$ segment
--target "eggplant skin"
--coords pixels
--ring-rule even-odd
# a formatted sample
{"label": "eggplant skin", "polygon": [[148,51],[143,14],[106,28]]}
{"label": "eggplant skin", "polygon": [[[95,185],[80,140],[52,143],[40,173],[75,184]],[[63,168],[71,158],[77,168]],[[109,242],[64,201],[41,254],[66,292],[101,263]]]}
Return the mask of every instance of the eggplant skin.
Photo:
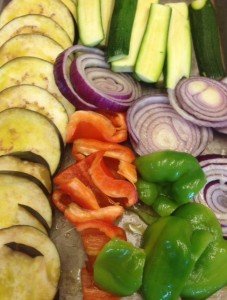
{"label": "eggplant skin", "polygon": [[[6,228],[0,230],[0,291],[1,299],[31,300],[53,300],[57,292],[60,276],[60,258],[57,250],[54,244],[48,236],[40,231],[30,226],[19,225]],[[29,255],[22,251],[14,250],[12,245],[23,245],[23,249],[33,249],[38,255],[31,256],[31,252]]]}

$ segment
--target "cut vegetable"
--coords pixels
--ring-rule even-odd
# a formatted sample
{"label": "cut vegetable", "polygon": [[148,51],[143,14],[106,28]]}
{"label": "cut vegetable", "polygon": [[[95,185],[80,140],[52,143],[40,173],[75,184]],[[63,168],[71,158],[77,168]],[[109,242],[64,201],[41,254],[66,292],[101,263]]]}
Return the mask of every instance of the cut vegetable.
{"label": "cut vegetable", "polygon": [[49,166],[45,160],[40,156],[32,152],[16,152],[9,154],[0,156],[0,170],[3,171],[15,171],[20,172],[31,175],[32,176],[38,179],[45,187],[50,194],[52,190],[52,183],[51,176],[49,168]]}
{"label": "cut vegetable", "polygon": [[56,42],[52,39],[43,35],[39,34],[20,34],[10,39],[3,44],[0,48],[0,67],[5,63],[17,57],[30,56],[40,58],[52,63],[54,63],[56,58],[60,53],[65,50]]}
{"label": "cut vegetable", "polygon": [[145,33],[144,34],[141,46],[138,55],[135,67],[135,73],[138,78],[143,81],[152,83],[158,81],[162,73],[165,59],[166,55],[167,42],[171,12],[171,8],[168,6],[160,4],[151,4],[150,12]]}
{"label": "cut vegetable", "polygon": [[76,4],[73,0],[61,0],[69,10],[76,21],[77,12],[76,5]]}
{"label": "cut vegetable", "polygon": [[108,40],[107,55],[108,63],[113,61],[124,57],[128,55],[129,53],[131,34],[137,7],[137,0],[115,0],[115,4],[111,20],[109,35],[112,37]]}
{"label": "cut vegetable", "polygon": [[210,0],[202,0],[197,0],[192,2],[192,3],[189,7],[191,29],[196,58],[199,70],[201,76],[205,76],[216,79],[222,79],[225,75],[224,64],[223,64],[219,34],[219,29],[218,27],[216,13],[213,5]]}
{"label": "cut vegetable", "polygon": [[32,85],[28,85],[24,84],[22,85],[17,85],[7,88],[0,92],[0,111],[10,108],[15,107],[20,107],[25,108],[41,113],[53,122],[59,130],[61,134],[64,141],[66,136],[66,129],[68,121],[68,116],[66,111],[64,107],[61,102],[46,90],[42,88]]}
{"label": "cut vegetable", "polygon": [[53,64],[50,63],[42,59],[31,57],[19,57],[21,58],[16,58],[5,64],[0,68],[0,91],[15,85],[30,84],[46,89],[49,92],[61,102],[64,106],[69,116],[75,111],[75,107],[62,95],[57,86],[55,82],[53,71]]}
{"label": "cut vegetable", "polygon": [[[31,225],[35,226],[39,229],[43,228],[50,229],[52,222],[52,208],[51,210],[49,195],[45,189],[36,178],[30,175],[15,171],[0,171],[0,199],[1,203],[0,218],[0,228],[5,228],[14,225],[22,224],[23,225]],[[31,212],[34,211],[34,214]]]}
{"label": "cut vegetable", "polygon": [[169,29],[167,45],[166,71],[166,87],[173,89],[181,78],[190,76],[191,69],[192,53],[191,32],[190,27],[190,23],[188,13],[188,5],[184,2],[180,2],[176,3],[168,3],[172,10]]}
{"label": "cut vegetable", "polygon": [[2,46],[6,41],[15,36],[21,34],[43,34],[43,35],[53,39],[65,49],[73,45],[66,31],[60,26],[52,18],[41,15],[37,15],[31,14],[30,15],[26,15],[18,17],[12,20],[5,25],[0,29],[0,46]]}
{"label": "cut vegetable", "polygon": [[124,58],[116,60],[111,63],[111,67],[113,71],[118,72],[133,72],[135,63],[136,63],[137,54],[138,54],[142,39],[145,31],[148,18],[151,4],[154,3],[158,3],[158,0],[138,0],[136,12],[135,17],[133,24],[130,42],[129,54]]}
{"label": "cut vegetable", "polygon": [[113,11],[115,2],[115,0],[101,0],[101,11],[102,25],[104,34],[104,38],[99,45],[106,46],[108,45],[108,41],[110,25]]}
{"label": "cut vegetable", "polygon": [[104,37],[104,34],[102,24],[101,9],[101,5],[100,0],[77,0],[77,16],[79,35],[81,41],[83,45],[92,47],[98,45]]}
{"label": "cut vegetable", "polygon": [[[32,300],[52,300],[57,292],[58,284],[60,276],[60,260],[58,252],[54,244],[47,235],[32,227],[20,225],[0,230],[0,263],[1,267],[0,278],[0,292],[2,299]],[[32,257],[28,250],[22,252],[21,248],[34,248],[36,253],[42,253],[38,256]],[[21,245],[25,247],[18,247],[19,251],[12,250],[10,246],[12,243]]]}
{"label": "cut vegetable", "polygon": [[73,18],[68,8],[59,0],[19,0],[21,1],[15,0],[11,0],[3,10],[0,17],[0,28],[10,21],[17,17],[29,14],[36,14],[43,15],[49,17],[58,23],[68,34],[73,43],[75,36],[75,26]]}
{"label": "cut vegetable", "polygon": [[0,138],[1,142],[0,155],[8,154],[13,152],[22,151],[31,151],[43,157],[48,162],[52,176],[56,172],[60,164],[63,150],[63,142],[59,132],[55,125],[51,121],[41,114],[33,111],[21,108],[12,108],[0,112]]}

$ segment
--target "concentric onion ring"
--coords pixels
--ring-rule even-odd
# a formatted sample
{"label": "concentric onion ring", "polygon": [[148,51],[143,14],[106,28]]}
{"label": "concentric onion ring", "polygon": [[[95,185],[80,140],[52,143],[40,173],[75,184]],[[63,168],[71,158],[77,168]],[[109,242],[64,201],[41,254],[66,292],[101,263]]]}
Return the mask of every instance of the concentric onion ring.
{"label": "concentric onion ring", "polygon": [[202,126],[210,127],[214,128],[227,127],[227,85],[222,82],[213,79],[202,77],[195,76],[190,78],[179,81],[174,91],[170,89],[168,91],[169,99],[171,104],[178,113],[187,120],[192,122],[197,125]]}
{"label": "concentric onion ring", "polygon": [[[61,53],[56,60],[54,67],[55,80],[62,94],[73,104],[79,109],[90,110],[101,110],[122,111],[126,111],[136,98],[137,99],[141,94],[141,89],[140,84],[127,74],[117,73],[111,71],[109,65],[106,61],[104,52],[99,49],[76,45]],[[72,54],[76,54],[75,58],[72,59]]]}
{"label": "concentric onion ring", "polygon": [[194,201],[201,203],[205,205],[213,210],[221,225],[222,226],[223,236],[227,237],[227,157],[219,154],[209,154],[207,155],[201,155],[198,159],[207,179],[207,182],[205,186],[195,198]]}
{"label": "concentric onion ring", "polygon": [[168,96],[164,94],[147,95],[140,98],[134,102],[127,112],[127,122],[130,140],[135,152],[139,155],[143,155],[155,151],[167,149],[178,151],[188,152],[195,156],[201,154],[213,137],[212,130],[205,127],[200,127],[185,120],[175,111],[169,103]]}

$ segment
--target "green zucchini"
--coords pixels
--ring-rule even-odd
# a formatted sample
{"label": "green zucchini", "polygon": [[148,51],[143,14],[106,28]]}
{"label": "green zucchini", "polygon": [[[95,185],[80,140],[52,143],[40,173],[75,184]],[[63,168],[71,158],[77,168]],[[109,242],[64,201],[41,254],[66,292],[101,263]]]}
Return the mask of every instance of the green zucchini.
{"label": "green zucchini", "polygon": [[137,7],[137,0],[115,0],[115,3],[111,20],[109,35],[112,37],[108,42],[107,51],[107,56],[108,62],[112,62],[112,61],[120,59],[128,55],[129,53],[131,34]]}
{"label": "green zucchini", "polygon": [[221,46],[220,42],[219,31],[216,14],[214,6],[210,0],[196,0],[191,3],[189,7],[189,12],[191,27],[192,36],[196,59],[200,75],[208,77],[215,79],[222,79],[225,75],[225,71],[222,56]]}
{"label": "green zucchini", "polygon": [[81,43],[86,46],[93,47],[99,44],[104,38],[104,34],[102,25],[101,8],[101,4],[100,0],[78,0],[77,3],[77,21],[79,34]]}
{"label": "green zucchini", "polygon": [[157,0],[138,0],[137,8],[133,25],[131,36],[129,54],[124,58],[117,60],[113,61],[111,65],[112,70],[116,72],[133,72],[137,56],[143,36],[146,26],[149,14],[150,6],[152,3],[156,3],[159,1]]}
{"label": "green zucchini", "polygon": [[166,55],[167,42],[171,13],[171,9],[169,6],[161,4],[151,4],[149,16],[146,29],[143,37],[140,49],[138,54],[136,63],[135,68],[135,73],[136,77],[145,82],[154,83],[158,81],[162,73],[165,59]]}
{"label": "green zucchini", "polygon": [[174,89],[177,83],[181,78],[185,77],[189,77],[191,72],[192,52],[192,47],[190,25],[189,18],[188,5],[184,2],[180,2],[176,3],[172,3],[166,4],[171,7],[172,11],[168,36],[167,47],[166,70],[166,77],[165,75],[166,87],[169,88]]}

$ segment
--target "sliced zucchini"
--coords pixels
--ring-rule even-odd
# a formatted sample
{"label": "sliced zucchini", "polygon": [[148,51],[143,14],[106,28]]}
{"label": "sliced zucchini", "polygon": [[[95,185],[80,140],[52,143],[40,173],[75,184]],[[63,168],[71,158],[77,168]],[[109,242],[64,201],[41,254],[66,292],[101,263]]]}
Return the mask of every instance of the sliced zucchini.
{"label": "sliced zucchini", "polygon": [[42,157],[35,154],[36,153],[28,152],[17,152],[9,154],[0,156],[0,171],[15,171],[28,174],[38,179],[45,187],[50,194],[52,191],[52,183],[51,176],[48,164],[47,163]]}
{"label": "sliced zucchini", "polygon": [[133,72],[140,46],[145,30],[149,14],[151,4],[156,2],[157,4],[158,0],[138,0],[136,12],[131,35],[129,53],[126,57],[112,62],[111,65],[112,70],[116,72]]}
{"label": "sliced zucchini", "polygon": [[2,27],[10,21],[17,17],[30,14],[37,14],[46,16],[51,18],[63,28],[68,34],[72,42],[74,41],[75,37],[75,26],[73,18],[68,8],[59,0],[19,0],[21,1],[15,0],[11,0],[8,4],[3,10],[0,16],[0,28]]}
{"label": "sliced zucchini", "polygon": [[208,77],[219,80],[226,76],[222,55],[220,39],[217,18],[214,6],[210,0],[199,0],[193,1],[189,7],[189,12],[191,28],[193,43],[198,67],[200,75]]}
{"label": "sliced zucchini", "polygon": [[100,45],[105,46],[107,46],[108,42],[109,33],[110,25],[111,20],[114,7],[115,1],[116,0],[101,0],[101,13],[102,25],[104,34],[104,38],[101,42]]}
{"label": "sliced zucchini", "polygon": [[8,154],[19,151],[31,151],[43,157],[49,165],[52,176],[57,171],[60,164],[64,145],[62,138],[56,126],[46,117],[39,113],[23,108],[11,108],[0,112],[0,138],[1,144],[0,151],[0,155]]}
{"label": "sliced zucchini", "polygon": [[191,34],[189,16],[188,9],[188,5],[184,2],[180,2],[176,3],[172,3],[166,4],[171,7],[172,11],[168,36],[167,47],[166,70],[166,88],[174,89],[177,83],[180,79],[184,77],[188,78],[191,72],[192,54],[192,49]]}
{"label": "sliced zucchini", "polygon": [[62,103],[66,110],[69,116],[75,111],[75,107],[61,94],[55,82],[53,68],[53,64],[41,59],[33,57],[20,57],[14,59],[3,65],[0,69],[0,91],[12,86],[16,85],[29,84],[37,86],[45,89],[55,97]]}
{"label": "sliced zucchini", "polygon": [[6,41],[15,36],[21,34],[41,34],[48,37],[53,39],[65,49],[66,49],[72,46],[72,43],[66,31],[60,26],[52,19],[48,17],[41,15],[25,15],[16,18],[12,20],[5,25],[0,29],[0,46],[2,46]]}
{"label": "sliced zucchini", "polygon": [[0,48],[0,67],[7,62],[15,58],[25,56],[30,56],[40,58],[50,62],[54,63],[57,57],[60,53],[65,50],[56,42],[52,39],[43,35],[39,34],[21,34],[16,36],[15,36],[10,39],[3,44]]}
{"label": "sliced zucchini", "polygon": [[28,85],[18,85],[10,87],[0,92],[0,111],[10,108],[15,107],[20,107],[25,108],[36,111],[44,115],[52,121],[56,125],[60,132],[64,141],[65,141],[67,124],[68,122],[68,115],[64,107],[61,102],[47,91],[42,88],[32,85]]}
{"label": "sliced zucchini", "polygon": [[[0,291],[1,299],[31,300],[52,300],[56,294],[60,277],[60,258],[56,247],[49,237],[34,227],[22,225],[3,229],[0,230]],[[20,246],[14,251],[11,246],[13,244],[17,244]],[[36,253],[35,258],[33,254],[35,252],[30,249],[34,249]]]}
{"label": "sliced zucchini", "polygon": [[[3,228],[11,226],[20,224],[37,226],[38,229],[43,228],[50,229],[52,224],[52,211],[50,203],[50,199],[49,195],[45,189],[36,178],[30,175],[19,172],[13,171],[0,171],[0,203],[1,207],[0,214],[0,228]],[[33,215],[32,211],[36,212]],[[29,210],[30,207],[33,210]]]}
{"label": "sliced zucchini", "polygon": [[131,34],[137,7],[137,0],[115,0],[115,3],[111,20],[109,35],[112,37],[108,40],[107,55],[108,62],[112,62],[112,61],[120,59],[127,56],[129,54]]}
{"label": "sliced zucchini", "polygon": [[135,71],[136,77],[145,82],[154,83],[158,81],[162,73],[165,59],[166,55],[167,42],[171,12],[171,7],[161,4],[151,4],[149,16],[146,29],[143,37],[141,45],[136,62]]}
{"label": "sliced zucchini", "polygon": [[98,45],[104,38],[104,34],[102,25],[101,10],[101,5],[100,0],[77,0],[77,21],[80,40],[83,45],[91,47]]}

